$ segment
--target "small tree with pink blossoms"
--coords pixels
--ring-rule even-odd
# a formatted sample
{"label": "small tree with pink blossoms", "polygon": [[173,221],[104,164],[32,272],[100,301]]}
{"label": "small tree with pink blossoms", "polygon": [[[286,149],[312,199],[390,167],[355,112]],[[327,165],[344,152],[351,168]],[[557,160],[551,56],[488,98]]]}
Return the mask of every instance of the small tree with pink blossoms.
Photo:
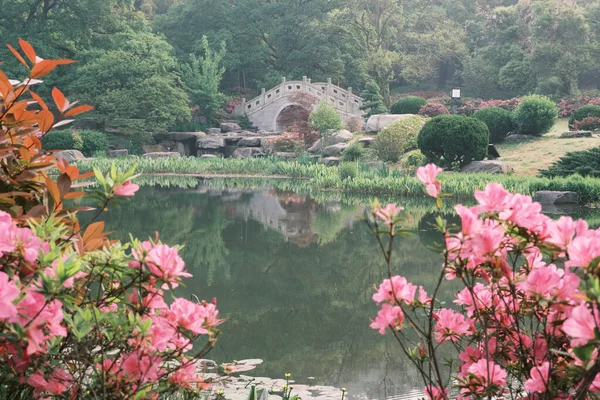
{"label": "small tree with pink blossoms", "polygon": [[[408,231],[402,229],[403,208],[393,204],[383,207],[375,202],[371,217],[366,220],[377,239],[387,265],[388,277],[376,289],[373,299],[381,308],[370,326],[382,334],[389,333],[394,336],[400,349],[411,361],[423,379],[424,393],[429,399],[488,399],[497,398],[524,399],[591,399],[600,397],[600,358],[598,352],[600,341],[600,230],[589,229],[585,221],[564,217],[554,221],[541,213],[541,206],[528,196],[509,193],[499,184],[491,183],[482,191],[475,191],[476,206],[470,207],[457,205],[455,209],[461,220],[461,227],[449,226],[441,216],[436,221],[437,228],[445,235],[445,245],[441,251],[444,260],[431,295],[392,271],[393,242]],[[427,194],[434,198],[438,208],[442,207],[441,186],[436,177],[442,170],[430,164],[417,170],[417,176],[425,185]],[[454,305],[443,307],[439,299],[440,289],[447,281],[459,281],[462,289],[454,294]]]}

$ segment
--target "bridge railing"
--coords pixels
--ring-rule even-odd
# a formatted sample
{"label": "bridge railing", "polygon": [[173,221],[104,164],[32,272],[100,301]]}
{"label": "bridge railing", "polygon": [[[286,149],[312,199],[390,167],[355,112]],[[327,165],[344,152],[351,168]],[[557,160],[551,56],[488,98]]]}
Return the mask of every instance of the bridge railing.
{"label": "bridge railing", "polygon": [[260,95],[251,100],[242,99],[242,103],[234,108],[234,114],[239,115],[245,114],[249,115],[259,111],[263,108],[281,97],[290,95],[291,93],[304,92],[309,94],[320,100],[325,100],[332,104],[337,110],[348,114],[361,115],[362,98],[353,94],[350,88],[346,90],[336,85],[331,84],[331,78],[326,82],[321,82],[313,83],[304,76],[302,81],[287,81],[286,78],[282,78],[282,82],[277,86],[267,91],[263,88]]}

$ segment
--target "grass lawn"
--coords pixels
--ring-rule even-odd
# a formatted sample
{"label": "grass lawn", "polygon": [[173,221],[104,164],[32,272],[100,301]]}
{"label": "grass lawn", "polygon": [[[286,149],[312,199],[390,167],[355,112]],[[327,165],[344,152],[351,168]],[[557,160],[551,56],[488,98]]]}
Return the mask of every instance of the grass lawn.
{"label": "grass lawn", "polygon": [[545,168],[568,152],[574,151],[585,150],[600,146],[600,138],[560,139],[558,135],[568,131],[568,119],[561,119],[550,133],[540,138],[535,138],[519,143],[503,143],[496,146],[501,156],[500,160],[513,167],[517,176],[536,176],[540,170]]}

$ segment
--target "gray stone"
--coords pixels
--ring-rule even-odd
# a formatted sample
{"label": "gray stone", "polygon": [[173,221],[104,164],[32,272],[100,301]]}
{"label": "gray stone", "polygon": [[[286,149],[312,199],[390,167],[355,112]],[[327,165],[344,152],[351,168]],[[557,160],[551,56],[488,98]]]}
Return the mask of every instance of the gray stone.
{"label": "gray stone", "polygon": [[261,138],[259,137],[244,137],[238,142],[238,146],[243,147],[260,147],[261,145]]}
{"label": "gray stone", "polygon": [[147,153],[143,155],[143,157],[150,158],[176,158],[180,157],[180,153],[176,152],[153,152],[151,153]]}
{"label": "gray stone", "polygon": [[345,142],[349,142],[353,138],[353,134],[349,131],[344,129],[337,132],[333,135],[334,144]]}
{"label": "gray stone", "polygon": [[[335,135],[325,139],[327,146],[348,142],[347,141],[343,136],[341,138]],[[324,141],[323,139],[318,139],[308,150],[308,152],[316,153],[322,149]]]}
{"label": "gray stone", "polygon": [[181,142],[177,142],[173,150],[177,152],[182,156],[186,156],[190,155],[190,151],[187,149],[185,144]]}
{"label": "gray stone", "polygon": [[162,152],[165,152],[169,150],[164,146],[162,145],[145,145],[140,147],[144,153]]}
{"label": "gray stone", "polygon": [[206,129],[206,134],[209,135],[217,135],[221,134],[221,129],[219,128],[210,128]]}
{"label": "gray stone", "polygon": [[561,133],[560,138],[591,138],[592,136],[592,132],[590,131],[571,131],[569,132]]}
{"label": "gray stone", "polygon": [[336,166],[340,164],[340,158],[338,157],[326,157],[319,160],[319,163],[323,164],[327,166]]}
{"label": "gray stone", "polygon": [[225,145],[224,139],[221,137],[207,136],[209,137],[199,138],[197,141],[197,148],[200,149],[212,149],[214,150],[223,148]]}
{"label": "gray stone", "polygon": [[504,139],[504,141],[509,143],[514,142],[519,142],[531,140],[535,137],[533,137],[528,135],[516,134],[511,134]]}
{"label": "gray stone", "polygon": [[207,135],[203,132],[168,132],[164,133],[157,133],[153,135],[154,139],[158,142],[165,140],[169,140],[175,142],[190,140],[196,140],[201,137],[205,137]]}
{"label": "gray stone", "polygon": [[260,149],[255,147],[242,147],[235,150],[234,151],[232,155],[233,158],[246,158],[257,157],[261,155],[262,155],[262,153]]}
{"label": "gray stone", "polygon": [[162,140],[159,144],[170,151],[171,150],[175,147],[175,142],[171,140]]}
{"label": "gray stone", "polygon": [[63,158],[66,161],[70,163],[75,161],[82,160],[86,158],[79,150],[62,150],[64,151],[56,152],[55,154],[57,159]]}
{"label": "gray stone", "polygon": [[461,168],[461,172],[466,173],[479,173],[502,174],[507,174],[513,171],[513,169],[505,163],[498,161],[486,160],[488,161],[474,161],[466,165]]}
{"label": "gray stone", "polygon": [[537,191],[534,196],[533,200],[542,204],[578,204],[578,195],[576,192],[564,191]]}
{"label": "gray stone", "polygon": [[225,122],[220,124],[220,126],[221,132],[225,133],[232,132],[239,132],[241,131],[241,127],[236,123],[230,122]]}
{"label": "gray stone", "polygon": [[337,156],[342,154],[344,150],[348,147],[348,145],[344,143],[339,143],[327,147],[323,149],[323,155],[324,157]]}
{"label": "gray stone", "polygon": [[280,159],[287,160],[295,160],[297,157],[296,153],[292,152],[277,152],[273,154],[276,157]]}
{"label": "gray stone", "polygon": [[107,156],[110,157],[126,157],[129,155],[127,149],[117,149],[113,150],[109,150],[107,153]]}
{"label": "gray stone", "polygon": [[216,155],[212,154],[204,154],[199,157],[201,158],[209,159],[216,158],[220,158]]}
{"label": "gray stone", "polygon": [[238,136],[228,136],[224,138],[226,145],[236,145],[242,138]]}
{"label": "gray stone", "polygon": [[370,137],[365,137],[358,140],[358,143],[361,143],[363,146],[368,148],[375,139],[376,138]]}
{"label": "gray stone", "polygon": [[365,131],[371,133],[375,133],[381,131],[385,127],[392,123],[411,116],[414,114],[377,114],[369,117],[365,126]]}

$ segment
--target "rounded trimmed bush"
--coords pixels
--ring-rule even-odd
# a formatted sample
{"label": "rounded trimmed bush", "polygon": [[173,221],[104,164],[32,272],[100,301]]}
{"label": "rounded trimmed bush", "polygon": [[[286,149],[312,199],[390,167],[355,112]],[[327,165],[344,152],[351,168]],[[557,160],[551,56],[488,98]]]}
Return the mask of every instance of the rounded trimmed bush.
{"label": "rounded trimmed bush", "polygon": [[510,111],[497,107],[487,107],[476,112],[473,117],[485,123],[490,132],[490,143],[497,143],[503,141],[509,133],[515,129],[515,125],[512,114]]}
{"label": "rounded trimmed bush", "polygon": [[43,149],[48,150],[67,150],[76,149],[74,140],[72,132],[69,130],[64,130],[62,131],[52,131],[44,135],[41,139]]}
{"label": "rounded trimmed bush", "polygon": [[514,119],[520,134],[536,136],[541,136],[551,130],[558,120],[558,109],[555,103],[547,97],[539,95],[531,95],[523,98],[521,102],[514,112]]}
{"label": "rounded trimmed bush", "polygon": [[342,161],[358,161],[364,157],[367,149],[359,142],[354,142],[347,147],[344,151],[341,157]]}
{"label": "rounded trimmed bush", "polygon": [[425,165],[428,159],[422,154],[420,150],[416,149],[408,152],[402,155],[400,162],[401,162],[403,168],[410,170],[416,169],[418,167]]}
{"label": "rounded trimmed bush", "polygon": [[445,167],[452,167],[457,163],[462,166],[474,160],[482,160],[487,156],[489,141],[489,131],[485,123],[475,118],[457,115],[442,115],[431,119],[424,125],[418,137],[418,146],[422,153],[429,159]]}
{"label": "rounded trimmed bush", "polygon": [[425,117],[433,117],[441,115],[450,115],[450,113],[446,107],[446,106],[440,103],[436,102],[428,103],[426,105],[422,106],[418,113],[418,115]]}
{"label": "rounded trimmed bush", "polygon": [[569,127],[574,129],[575,121],[582,121],[589,117],[596,117],[596,118],[600,117],[600,105],[586,105],[576,110],[575,110],[569,120]]}
{"label": "rounded trimmed bush", "polygon": [[371,146],[376,155],[380,160],[390,162],[398,162],[403,153],[408,151],[417,149],[418,145],[417,141],[418,135],[425,123],[425,119],[419,116],[415,115],[406,117],[387,126],[380,131],[377,135]]}
{"label": "rounded trimmed bush", "polygon": [[390,109],[390,114],[417,114],[423,106],[429,102],[425,99],[417,96],[408,96],[403,98],[402,98],[393,104]]}
{"label": "rounded trimmed bush", "polygon": [[355,178],[358,174],[358,167],[356,163],[354,162],[343,162],[339,165],[338,169],[339,173],[341,179],[344,180],[348,178]]}
{"label": "rounded trimmed bush", "polygon": [[76,133],[81,138],[83,143],[82,146],[81,151],[86,157],[90,157],[95,155],[95,153],[102,152],[107,152],[109,145],[108,140],[105,134],[99,131],[91,130],[83,130]]}

